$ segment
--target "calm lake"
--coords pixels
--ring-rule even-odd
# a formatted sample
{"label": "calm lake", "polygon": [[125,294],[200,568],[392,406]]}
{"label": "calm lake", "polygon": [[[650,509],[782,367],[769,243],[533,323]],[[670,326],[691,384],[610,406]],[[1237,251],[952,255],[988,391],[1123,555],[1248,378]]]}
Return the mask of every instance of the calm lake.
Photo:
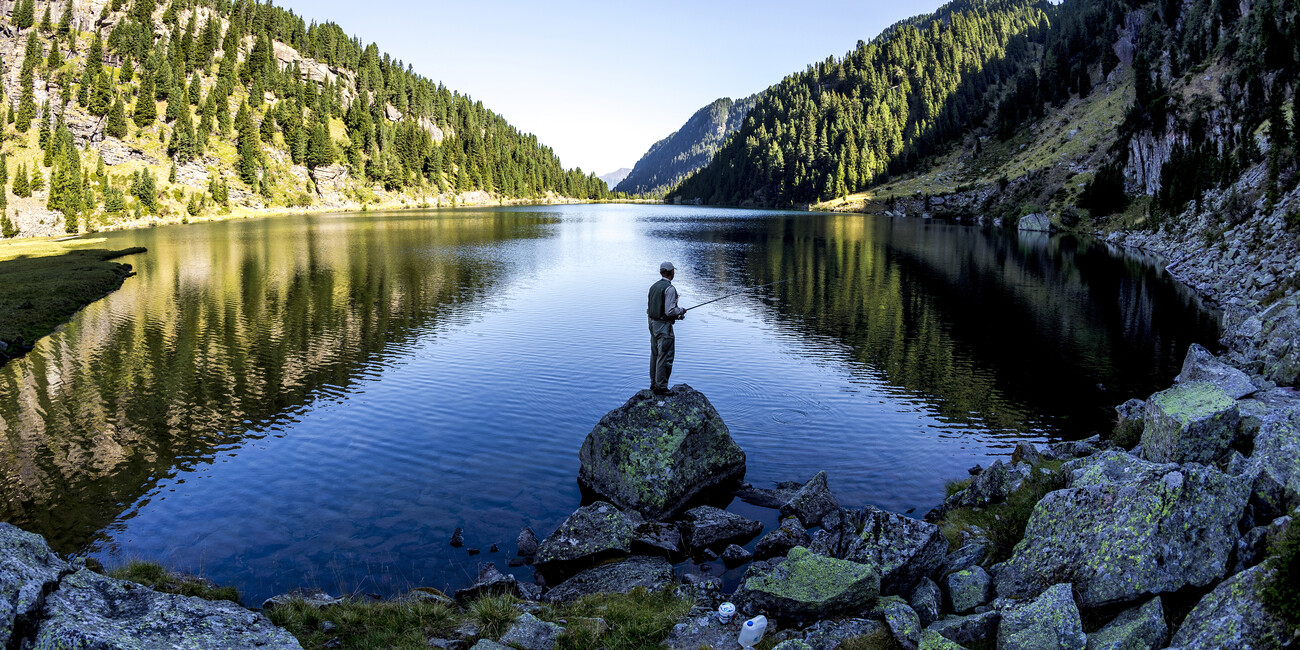
{"label": "calm lake", "polygon": [[[1115,404],[1168,387],[1192,341],[1215,348],[1217,320],[1152,260],[1088,241],[936,222],[863,216],[659,206],[587,205],[297,216],[109,233],[105,247],[147,246],[149,253],[127,258],[139,274],[0,372],[0,518],[46,535],[59,552],[86,552],[111,565],[132,558],[148,558],[239,587],[247,604],[300,585],[387,595],[421,585],[451,590],[468,583],[482,560],[504,567],[522,525],[547,535],[580,503],[577,450],[597,420],[649,383],[645,296],[662,260],[673,261],[684,306],[778,279],[788,282],[702,307],[677,326],[676,382],[706,393],[748,456],[748,480],[761,487],[826,471],[841,502],[921,515],[942,500],[945,481],[1009,452],[1017,441],[1079,438],[1109,429]],[[735,502],[730,509],[774,526],[776,513]],[[467,548],[452,549],[447,539],[463,526]]]}

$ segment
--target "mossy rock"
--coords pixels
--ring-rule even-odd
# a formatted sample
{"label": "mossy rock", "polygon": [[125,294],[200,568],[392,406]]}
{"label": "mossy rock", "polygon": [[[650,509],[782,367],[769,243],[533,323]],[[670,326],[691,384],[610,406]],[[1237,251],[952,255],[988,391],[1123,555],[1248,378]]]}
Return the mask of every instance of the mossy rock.
{"label": "mossy rock", "polygon": [[1228,449],[1236,438],[1240,416],[1236,401],[1219,387],[1209,382],[1188,382],[1155,394],[1147,401],[1141,437],[1144,458],[1157,462],[1194,462],[1206,464],[1212,462]]}
{"label": "mossy rock", "polygon": [[790,551],[785,562],[768,569],[751,568],[743,583],[746,597],[759,610],[784,619],[799,619],[824,618],[838,614],[861,610],[877,598],[880,587],[880,576],[874,566],[812,554],[805,547],[796,547]]}

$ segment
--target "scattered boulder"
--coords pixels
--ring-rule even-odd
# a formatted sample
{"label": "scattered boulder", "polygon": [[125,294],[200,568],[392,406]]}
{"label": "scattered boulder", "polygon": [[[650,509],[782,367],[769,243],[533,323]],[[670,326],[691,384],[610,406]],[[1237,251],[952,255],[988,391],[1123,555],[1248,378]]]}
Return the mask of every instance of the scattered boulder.
{"label": "scattered boulder", "polygon": [[512,650],[511,648],[489,639],[479,639],[469,650]]}
{"label": "scattered boulder", "polygon": [[543,567],[563,569],[579,563],[595,561],[609,557],[629,554],[631,550],[631,543],[635,530],[630,521],[612,504],[600,501],[581,507],[571,515],[548,537],[540,544],[535,559],[536,564]]}
{"label": "scattered boulder", "polygon": [[1067,580],[1074,584],[1085,607],[1132,601],[1144,595],[1171,592],[1187,586],[1206,586],[1226,575],[1227,561],[1240,535],[1237,526],[1245,507],[1249,489],[1249,481],[1198,465],[1154,464],[1115,450],[1065,464],[1070,477],[1070,487],[1049,493],[1035,506],[1022,541],[1017,544],[1010,559],[994,569],[998,596],[1023,598],[1037,595],[1056,582]]}
{"label": "scattered boulder", "polygon": [[783,482],[774,489],[768,488],[758,488],[748,483],[744,484],[733,493],[735,497],[749,504],[771,509],[778,510],[792,499],[803,486],[795,482]]}
{"label": "scattered boulder", "polygon": [[992,581],[988,573],[980,565],[955,572],[946,576],[945,581],[947,589],[949,606],[953,612],[960,614],[969,613],[977,607],[988,603],[992,596]]}
{"label": "scattered boulder", "polygon": [[827,617],[862,609],[879,595],[880,577],[875,568],[864,564],[815,555],[802,547],[797,547],[788,553],[787,560],[774,567],[762,567],[757,564],[751,565],[738,591],[737,600],[742,597],[759,610],[781,618],[802,620]]}
{"label": "scattered boulder", "polygon": [[1032,442],[1026,441],[1019,441],[1013,450],[1012,455],[1012,464],[1026,463],[1032,466],[1041,462],[1043,458],[1042,454]]}
{"label": "scattered boulder", "polygon": [[1064,583],[1052,586],[1030,602],[1006,608],[1002,613],[998,634],[998,648],[1017,650],[1025,648],[1033,648],[1037,650],[1084,650],[1086,646],[1086,637],[1083,631],[1080,613],[1073,598],[1071,584]]}
{"label": "scattered boulder", "polygon": [[882,604],[879,608],[887,625],[897,643],[906,650],[914,650],[918,648],[922,629],[919,616],[905,601],[897,597],[890,597],[882,600]]}
{"label": "scattered boulder", "polygon": [[260,608],[265,612],[292,601],[298,600],[311,607],[318,608],[323,608],[343,602],[345,598],[333,596],[318,588],[298,588],[283,594],[279,594],[263,601]]}
{"label": "scattered boulder", "polygon": [[13,635],[21,629],[35,626],[48,593],[58,588],[60,579],[73,571],[73,567],[53,553],[41,536],[20,529],[7,523],[0,522],[0,647],[18,647]]}
{"label": "scattered boulder", "polygon": [[633,553],[644,555],[661,555],[671,558],[677,558],[685,552],[685,546],[681,533],[677,526],[655,522],[646,522],[637,527],[633,541]]}
{"label": "scattered boulder", "polygon": [[237,650],[250,647],[300,650],[301,646],[292,635],[272,624],[265,616],[228,601],[211,601],[155,591],[130,582],[115,579],[84,569],[62,578],[57,588],[46,596],[39,627],[32,636],[36,648],[142,648],[185,647]]}
{"label": "scattered boulder", "polygon": [[1093,455],[1107,446],[1098,434],[1084,439],[1058,442],[1049,446],[1044,456],[1052,460],[1068,460]]}
{"label": "scattered boulder", "polygon": [[670,650],[699,650],[704,647],[719,649],[736,647],[737,633],[735,629],[722,625],[714,614],[710,613],[690,617],[676,624],[662,645]]}
{"label": "scattered boulder", "polygon": [[947,548],[947,542],[936,525],[867,506],[853,517],[861,520],[861,532],[849,542],[843,559],[875,566],[879,570],[881,593],[888,595],[906,595],[923,578],[931,574],[943,561]]}
{"label": "scattered boulder", "polygon": [[455,600],[461,603],[466,603],[490,595],[499,595],[506,594],[520,597],[519,585],[514,575],[502,574],[492,562],[480,565],[477,580],[470,586],[456,591],[454,595]]}
{"label": "scattered boulder", "polygon": [[790,500],[780,508],[780,516],[785,517],[796,517],[803,526],[808,527],[818,525],[826,515],[840,510],[839,503],[828,488],[826,473],[821,471],[796,492]]}
{"label": "scattered boulder", "polygon": [[[1288,511],[1300,503],[1300,411],[1292,410],[1278,417],[1269,418],[1262,426],[1254,442],[1254,450],[1250,459],[1251,471],[1259,475],[1262,482],[1273,484],[1273,507],[1281,511]],[[1281,514],[1271,512],[1267,514]]]}
{"label": "scattered boulder", "polygon": [[965,650],[964,647],[946,638],[934,630],[928,629],[921,631],[919,647],[920,650]]}
{"label": "scattered boulder", "polygon": [[943,512],[963,507],[984,507],[1004,501],[1006,497],[1019,488],[1030,474],[1033,469],[1027,464],[1006,464],[999,458],[989,467],[976,474],[969,487],[949,497],[941,507]]}
{"label": "scattered boulder", "polygon": [[1156,462],[1193,462],[1209,464],[1229,448],[1236,436],[1240,416],[1235,400],[1214,384],[1199,381],[1180,384],[1151,396],[1147,403],[1141,437],[1144,458]]}
{"label": "scattered boulder", "polygon": [[590,594],[601,593],[627,593],[636,587],[644,587],[652,591],[659,591],[673,581],[672,565],[662,557],[633,556],[619,562],[596,566],[582,571],[556,586],[544,595],[549,602],[569,602]]}
{"label": "scattered boulder", "polygon": [[1210,351],[1194,342],[1189,348],[1180,373],[1174,381],[1181,384],[1201,381],[1211,383],[1235,400],[1255,393],[1258,389],[1244,372],[1215,357]]}
{"label": "scattered boulder", "polygon": [[908,601],[912,608],[918,615],[922,627],[927,627],[939,618],[941,612],[942,594],[938,585],[933,581],[924,577],[913,590]]}
{"label": "scattered boulder", "polygon": [[1126,610],[1097,631],[1087,635],[1087,650],[1128,650],[1138,648],[1162,648],[1168,638],[1168,627],[1164,618],[1162,602],[1159,596],[1146,601],[1143,605]]}
{"label": "scattered boulder", "polygon": [[1112,440],[1115,444],[1125,448],[1131,448],[1140,442],[1144,424],[1144,415],[1146,407],[1146,402],[1142,400],[1133,398],[1116,407],[1117,423],[1113,433]]}
{"label": "scattered boulder", "polygon": [[946,576],[952,573],[970,568],[979,565],[981,567],[990,554],[990,543],[987,537],[977,537],[969,540],[958,549],[946,555],[937,572],[938,576]]}
{"label": "scattered boulder", "polygon": [[684,384],[673,387],[674,395],[659,398],[647,390],[638,393],[622,406],[606,414],[587,436],[580,451],[579,482],[587,489],[605,496],[621,507],[636,510],[649,519],[658,520],[680,511],[687,503],[713,489],[741,482],[745,472],[745,454],[732,438],[722,419],[704,395]]}
{"label": "scattered boulder", "polygon": [[782,520],[780,526],[766,534],[758,541],[754,555],[756,559],[766,559],[771,557],[784,556],[788,551],[797,546],[809,547],[811,539],[804,527],[800,524],[797,518],[789,517]]}
{"label": "scattered boulder", "polygon": [[1021,217],[1016,224],[1019,231],[1040,232],[1052,232],[1053,228],[1050,219],[1046,213],[1035,213]]}
{"label": "scattered boulder", "polygon": [[753,554],[739,545],[731,544],[722,552],[721,557],[727,567],[736,567],[745,564],[753,559]]}
{"label": "scattered boulder", "polygon": [[688,546],[692,549],[700,551],[733,543],[746,543],[758,535],[763,527],[761,522],[754,521],[712,506],[699,506],[685,512],[688,519],[682,526]]}
{"label": "scattered boulder", "polygon": [[[881,621],[862,618],[849,618],[822,620],[810,626],[805,634],[804,642],[814,650],[833,650],[841,645],[845,640],[859,637],[876,635],[886,627]],[[734,633],[731,641],[734,646]],[[723,646],[713,646],[717,648]]]}
{"label": "scattered boulder", "polygon": [[531,528],[526,526],[521,531],[517,537],[516,541],[517,547],[517,555],[521,557],[531,557],[536,555],[538,551],[538,541],[534,532]]}
{"label": "scattered boulder", "polygon": [[1191,648],[1269,648],[1284,647],[1292,643],[1292,636],[1285,621],[1263,606],[1263,591],[1276,570],[1276,560],[1270,559],[1264,563],[1235,575],[1221,583],[1198,603],[1186,617],[1172,639],[1170,647]]}
{"label": "scattered boulder", "polygon": [[523,613],[519,617],[501,637],[499,642],[503,645],[520,650],[553,650],[560,634],[566,629],[557,624],[541,620],[529,613]]}
{"label": "scattered boulder", "polygon": [[773,647],[773,650],[812,650],[812,646],[803,640],[799,639],[789,639],[779,643]]}
{"label": "scattered boulder", "polygon": [[991,610],[983,613],[961,616],[948,616],[930,625],[927,629],[937,633],[948,640],[963,646],[976,645],[993,636],[997,628],[1000,618],[999,612]]}

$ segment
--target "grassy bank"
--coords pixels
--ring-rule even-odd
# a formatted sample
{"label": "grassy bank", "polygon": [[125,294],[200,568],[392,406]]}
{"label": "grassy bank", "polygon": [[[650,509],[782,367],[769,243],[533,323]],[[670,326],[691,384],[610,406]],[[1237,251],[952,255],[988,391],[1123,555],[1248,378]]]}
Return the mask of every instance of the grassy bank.
{"label": "grassy bank", "polygon": [[144,252],[143,247],[117,251],[89,248],[96,241],[61,242],[41,239],[11,241],[0,245],[0,340],[8,346],[7,357],[19,354],[36,340],[50,333],[83,307],[117,289],[131,273],[130,265],[113,261],[124,256]]}

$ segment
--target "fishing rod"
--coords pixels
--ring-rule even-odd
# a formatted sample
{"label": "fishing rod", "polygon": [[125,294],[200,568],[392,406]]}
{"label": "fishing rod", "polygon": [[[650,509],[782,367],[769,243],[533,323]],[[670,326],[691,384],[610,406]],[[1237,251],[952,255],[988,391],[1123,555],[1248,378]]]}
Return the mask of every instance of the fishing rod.
{"label": "fishing rod", "polygon": [[737,295],[751,291],[784,283],[791,279],[787,279],[747,288],[724,295],[701,303],[685,309],[683,313],[690,310]]}

